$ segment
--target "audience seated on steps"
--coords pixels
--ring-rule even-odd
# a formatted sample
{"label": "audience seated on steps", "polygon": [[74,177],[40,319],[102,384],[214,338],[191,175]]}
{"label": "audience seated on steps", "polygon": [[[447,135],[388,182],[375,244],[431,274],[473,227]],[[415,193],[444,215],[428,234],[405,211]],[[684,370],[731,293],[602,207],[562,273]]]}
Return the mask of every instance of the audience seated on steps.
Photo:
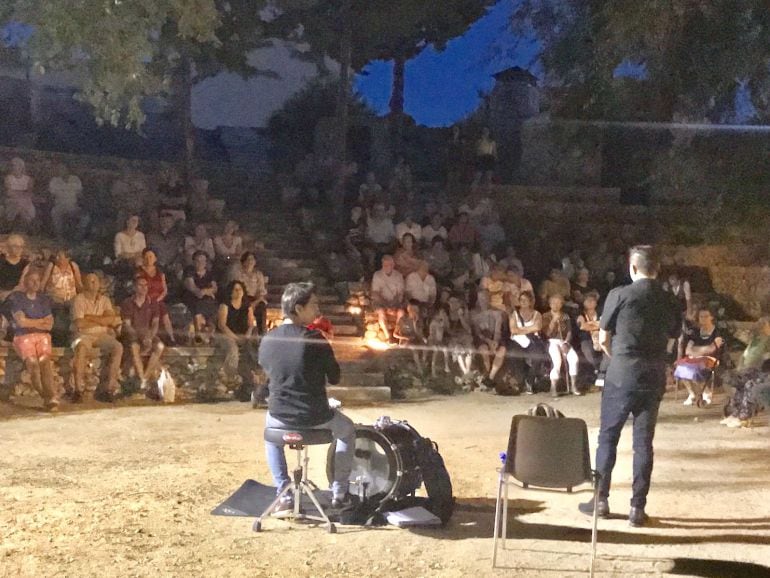
{"label": "audience seated on steps", "polygon": [[[228,285],[225,292],[226,299],[218,305],[217,320],[217,332],[215,336],[216,343],[222,348],[225,354],[225,359],[222,371],[223,377],[231,379],[239,375],[240,355],[246,355],[253,367],[256,357],[257,341],[254,335],[254,331],[256,324],[253,308],[249,303],[245,286],[241,281],[235,280]],[[248,374],[244,377],[249,378]]]}
{"label": "audience seated on steps", "polygon": [[14,349],[23,362],[30,375],[32,387],[41,395],[45,410],[52,412],[58,411],[59,396],[54,385],[53,374],[51,332],[53,325],[52,303],[50,298],[41,291],[41,281],[38,272],[30,272],[25,277],[21,290],[12,292],[7,298],[6,305],[12,320],[14,332],[13,345]]}
{"label": "audience seated on steps", "polygon": [[770,318],[764,316],[755,325],[749,336],[747,346],[740,358],[736,370],[727,373],[724,380],[726,385],[732,387],[733,391],[726,405],[725,410],[726,417],[720,423],[732,428],[743,427],[750,427],[752,418],[762,409],[770,409],[770,364],[767,359],[770,355]]}
{"label": "audience seated on steps", "polygon": [[153,249],[147,247],[142,253],[142,261],[140,266],[136,268],[135,279],[140,278],[146,281],[148,288],[148,299],[156,305],[161,325],[162,324],[168,344],[173,346],[176,342],[176,337],[166,303],[167,298],[169,293],[166,275],[163,270],[158,264],[156,255]]}
{"label": "audience seated on steps", "polygon": [[239,224],[233,220],[228,220],[224,227],[223,233],[214,237],[213,243],[215,254],[215,269],[225,274],[239,260],[243,253],[243,240],[239,233]]}
{"label": "audience seated on steps", "polygon": [[228,283],[237,281],[243,284],[246,293],[245,298],[252,308],[258,335],[263,335],[266,330],[267,289],[269,278],[256,268],[256,257],[254,253],[247,251],[242,254],[239,260],[230,267],[227,279]]}
{"label": "audience seated on steps", "polygon": [[68,239],[81,240],[86,232],[89,220],[88,215],[81,203],[81,198],[83,190],[83,186],[79,177],[70,173],[69,168],[63,163],[57,163],[54,169],[55,175],[49,180],[48,189],[53,204],[51,208],[51,219],[57,239]]}
{"label": "audience seated on steps", "polygon": [[173,216],[166,212],[161,212],[159,219],[159,226],[158,230],[148,233],[146,241],[149,248],[153,250],[157,258],[159,265],[167,272],[175,276],[181,273],[182,267],[182,257],[184,238],[175,224]]}
{"label": "audience seated on steps", "polygon": [[[100,279],[95,273],[88,273],[83,280],[83,291],[74,298],[72,304],[72,318],[74,339],[72,345],[74,352],[72,401],[77,402],[96,394],[106,401],[111,401],[121,392],[118,380],[123,352],[123,347],[117,338],[117,333],[122,321],[120,316],[107,296],[102,294]],[[106,383],[100,382],[96,391],[91,390],[85,379],[86,370],[89,354],[91,348],[97,348],[109,358],[109,369]]]}
{"label": "audience seated on steps", "polygon": [[83,286],[80,268],[76,262],[70,258],[67,248],[58,248],[43,272],[41,283],[42,289],[52,300],[52,312],[55,319],[51,333],[53,342],[56,347],[67,347],[71,341],[70,330],[70,311],[72,302],[78,293],[82,292]]}
{"label": "audience seated on steps", "polygon": [[431,247],[435,237],[440,237],[446,241],[448,236],[447,230],[443,224],[443,216],[438,212],[434,212],[430,218],[430,222],[422,228],[422,244],[426,247]]}
{"label": "audience seated on steps", "polygon": [[193,322],[188,333],[195,342],[207,343],[213,331],[218,310],[217,297],[218,286],[210,265],[208,254],[203,251],[196,251],[193,255],[193,264],[185,269],[184,276],[182,300],[193,316]]}
{"label": "audience seated on steps", "polygon": [[193,263],[193,258],[196,252],[204,252],[212,265],[216,255],[213,240],[209,234],[208,229],[205,224],[197,224],[194,229],[194,234],[191,236],[186,236],[184,242],[184,248],[185,266],[190,267]]}
{"label": "audience seated on steps", "polygon": [[416,242],[415,237],[410,233],[405,233],[401,239],[398,247],[395,253],[394,258],[395,268],[406,278],[412,273],[418,270],[422,262]]}
{"label": "audience seated on steps", "polygon": [[114,252],[117,262],[124,264],[132,269],[140,263],[142,252],[147,246],[144,233],[139,230],[140,219],[138,214],[132,214],[126,220],[124,229],[116,233],[114,240]]}
{"label": "audience seated on steps", "polygon": [[429,358],[430,353],[425,346],[427,345],[427,338],[425,334],[423,310],[421,303],[415,299],[411,299],[407,302],[406,309],[406,313],[398,321],[394,329],[393,336],[398,342],[399,346],[405,346],[410,348],[416,368],[419,374],[423,373]]}
{"label": "audience seated on steps", "polygon": [[390,255],[383,255],[381,269],[373,274],[371,286],[371,293],[372,305],[377,312],[380,328],[386,341],[390,340],[392,334],[389,322],[389,316],[395,318],[396,324],[403,314],[403,309],[405,298],[405,286],[404,279],[401,273],[395,269],[394,258]]}
{"label": "audience seated on steps", "polygon": [[28,174],[25,162],[19,157],[14,157],[10,163],[10,169],[4,179],[4,219],[9,227],[29,231],[33,230],[37,213],[34,202],[35,198],[34,190],[35,184],[33,177]]}
{"label": "audience seated on steps", "polygon": [[[160,324],[160,312],[159,303],[149,297],[149,284],[145,277],[137,274],[134,280],[133,294],[121,303],[120,309],[122,321],[121,335],[123,346],[129,351],[132,365],[136,378],[140,381],[139,394],[143,396],[154,393],[154,388],[150,388],[150,382],[157,380],[161,367],[161,360],[164,350],[164,345],[158,336],[158,332]],[[143,358],[148,358],[146,364]]]}

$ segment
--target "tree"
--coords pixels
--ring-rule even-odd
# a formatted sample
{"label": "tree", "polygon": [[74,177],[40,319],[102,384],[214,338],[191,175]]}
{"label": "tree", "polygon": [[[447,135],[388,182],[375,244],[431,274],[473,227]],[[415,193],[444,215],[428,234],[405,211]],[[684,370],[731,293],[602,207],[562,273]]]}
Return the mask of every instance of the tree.
{"label": "tree", "polygon": [[276,29],[262,17],[269,0],[81,0],[77,3],[42,0],[15,0],[5,16],[33,25],[35,30],[28,47],[36,72],[43,73],[52,69],[75,72],[80,80],[79,97],[92,106],[97,121],[137,130],[145,120],[141,101],[148,96],[170,96],[176,99],[183,118],[186,169],[190,171],[194,152],[194,133],[190,110],[192,84],[226,69],[249,75],[265,73],[250,65],[248,58],[252,50],[262,45]]}
{"label": "tree", "polygon": [[[732,109],[736,91],[745,84],[761,121],[770,114],[770,12],[762,0],[620,0],[613,2],[594,0],[523,0],[515,11],[513,25],[518,32],[534,28],[544,46],[543,59],[551,83],[563,95],[556,110],[563,115],[582,118],[703,121],[720,122]],[[622,63],[634,63],[640,71],[636,78],[621,78],[615,72]]]}
{"label": "tree", "polygon": [[[406,62],[417,55],[429,44],[442,49],[448,40],[463,34],[472,23],[482,16],[493,0],[445,0],[441,2],[426,0],[331,0],[312,4],[300,10],[288,11],[285,16],[302,27],[302,34],[316,54],[329,55],[341,64],[341,89],[338,102],[341,106],[346,102],[349,89],[348,68],[360,72],[372,59],[394,60],[394,75],[391,102],[391,114],[397,134],[402,120],[404,99],[404,68]],[[346,130],[345,111],[341,108],[337,113],[343,120],[338,125],[340,132]],[[344,145],[337,149],[344,153]]]}

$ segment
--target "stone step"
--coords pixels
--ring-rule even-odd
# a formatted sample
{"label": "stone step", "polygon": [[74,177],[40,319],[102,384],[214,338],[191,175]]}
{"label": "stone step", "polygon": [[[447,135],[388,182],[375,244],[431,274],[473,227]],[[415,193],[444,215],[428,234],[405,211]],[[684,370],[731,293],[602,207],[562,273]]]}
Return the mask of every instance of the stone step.
{"label": "stone step", "polygon": [[[339,303],[339,297],[333,288],[324,286],[316,286],[316,293],[321,303]],[[285,288],[285,284],[277,284],[270,283],[268,286],[268,303],[280,303],[280,299]]]}
{"label": "stone step", "polygon": [[341,376],[341,380],[339,385],[353,387],[362,387],[366,388],[383,386],[384,382],[384,377],[382,373],[349,372],[343,369]]}
{"label": "stone step", "polygon": [[390,388],[385,386],[371,387],[341,386],[327,386],[327,392],[328,396],[338,400],[347,405],[387,402],[391,401],[391,393]]}

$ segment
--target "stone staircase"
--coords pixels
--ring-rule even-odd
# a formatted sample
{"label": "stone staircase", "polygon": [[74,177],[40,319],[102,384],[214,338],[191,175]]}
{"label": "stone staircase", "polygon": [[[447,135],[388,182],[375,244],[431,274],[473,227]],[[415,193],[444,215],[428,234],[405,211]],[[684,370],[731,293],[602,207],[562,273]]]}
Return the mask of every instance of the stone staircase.
{"label": "stone staircase", "polygon": [[334,325],[335,335],[332,345],[342,369],[341,384],[328,388],[329,395],[345,403],[372,403],[391,400],[390,388],[385,386],[381,356],[363,346],[362,318],[349,314],[344,298],[344,287],[335,287],[326,277],[318,250],[303,232],[293,217],[281,212],[242,214],[238,216],[245,234],[252,238],[257,246],[258,267],[268,276],[268,318],[275,321],[281,318],[280,299],[285,285],[290,282],[311,281],[316,285],[322,313]]}

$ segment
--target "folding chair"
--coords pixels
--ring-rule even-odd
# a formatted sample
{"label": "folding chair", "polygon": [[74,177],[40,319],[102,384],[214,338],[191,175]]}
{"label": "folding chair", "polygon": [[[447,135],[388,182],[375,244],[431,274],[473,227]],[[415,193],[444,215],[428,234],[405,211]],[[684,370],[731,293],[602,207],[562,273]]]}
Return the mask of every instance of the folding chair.
{"label": "folding chair", "polygon": [[499,536],[504,550],[507,531],[508,503],[508,488],[517,479],[525,490],[532,486],[551,489],[563,488],[571,494],[573,487],[591,482],[594,492],[594,503],[590,568],[590,575],[593,576],[596,552],[597,530],[598,475],[591,467],[587,427],[583,420],[574,418],[557,418],[523,415],[515,415],[512,420],[507,454],[504,466],[498,470],[499,475],[494,532],[493,569],[496,565],[498,542]]}

